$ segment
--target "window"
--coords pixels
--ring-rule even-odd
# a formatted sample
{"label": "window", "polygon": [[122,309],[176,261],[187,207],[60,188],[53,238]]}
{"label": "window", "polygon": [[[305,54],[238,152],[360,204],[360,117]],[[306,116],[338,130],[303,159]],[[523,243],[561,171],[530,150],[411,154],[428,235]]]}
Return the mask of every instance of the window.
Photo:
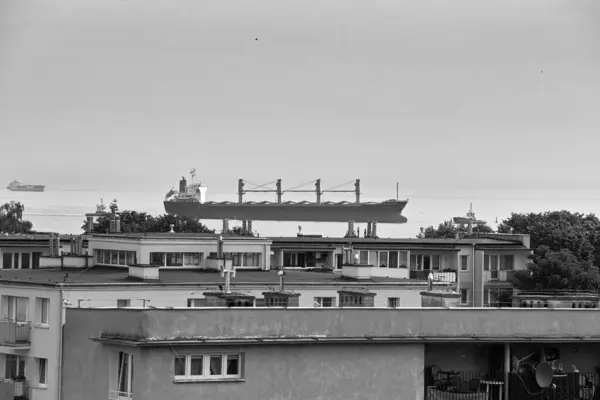
{"label": "window", "polygon": [[509,270],[513,270],[514,268],[514,256],[512,255],[503,255],[501,256],[500,257],[500,270],[504,271]]}
{"label": "window", "polygon": [[365,251],[363,250],[359,252],[359,263],[362,265],[367,265],[369,264],[368,255],[368,251]]}
{"label": "window", "polygon": [[461,304],[463,304],[463,305],[468,303],[468,289],[462,289],[460,290],[461,298]]}
{"label": "window", "polygon": [[29,269],[30,267],[30,265],[31,253],[22,253],[22,257],[21,268],[24,269]]}
{"label": "window", "polygon": [[133,355],[128,353],[123,352],[119,352],[118,355],[117,382],[116,398],[124,398],[128,399],[132,398],[132,390],[133,368]]}
{"label": "window", "polygon": [[389,268],[398,268],[398,251],[390,251],[389,254]]}
{"label": "window", "polygon": [[6,296],[2,296],[2,318],[7,319],[11,321],[22,322],[27,322],[28,315],[29,299],[26,297]]}
{"label": "window", "polygon": [[260,253],[244,253],[243,262],[243,266],[248,267],[256,267],[260,266]]}
{"label": "window", "polygon": [[202,263],[203,253],[184,253],[184,265],[187,266],[198,266]]}
{"label": "window", "polygon": [[126,307],[130,307],[131,302],[130,299],[118,299],[117,302],[117,307],[120,308]]}
{"label": "window", "polygon": [[431,258],[431,269],[434,270],[439,270],[441,266],[441,259],[440,255],[432,255]]}
{"label": "window", "polygon": [[2,256],[3,258],[3,269],[12,269],[12,253],[8,252],[4,252]]}
{"label": "window", "polygon": [[380,251],[379,254],[379,267],[386,268],[388,267],[388,255],[389,255],[387,251]]}
{"label": "window", "polygon": [[165,253],[154,252],[150,252],[150,264],[154,265],[163,266],[165,265]]}
{"label": "window", "polygon": [[47,359],[43,358],[37,358],[36,361],[37,368],[38,374],[38,385],[41,386],[46,386],[47,382]]}
{"label": "window", "polygon": [[267,306],[278,307],[287,307],[288,305],[288,298],[278,297],[269,297],[267,300]]}
{"label": "window", "polygon": [[49,322],[48,320],[49,308],[49,298],[41,298],[37,297],[36,300],[36,324],[39,325],[47,326]]}
{"label": "window", "polygon": [[407,268],[408,264],[408,252],[406,251],[400,251],[399,253],[399,257],[398,264],[400,268]]}
{"label": "window", "polygon": [[396,297],[389,297],[388,300],[388,307],[395,308],[399,307],[400,305],[400,299]]}
{"label": "window", "polygon": [[239,379],[243,377],[242,371],[243,357],[243,353],[238,354],[229,354],[177,355],[174,360],[174,375],[175,381],[206,380]]}
{"label": "window", "polygon": [[410,269],[413,270],[422,270],[422,259],[421,255],[415,255],[411,254],[410,259]]}
{"label": "window", "polygon": [[322,308],[328,307],[326,308],[335,306],[335,298],[333,297],[315,297],[314,300],[314,306],[318,308],[319,307],[324,307]]}
{"label": "window", "polygon": [[132,265],[136,264],[136,252],[134,251],[117,250],[99,249],[95,249],[94,254],[96,258],[96,262],[99,264],[120,265]]}
{"label": "window", "polygon": [[19,267],[19,259],[20,253],[14,253],[13,262],[13,267],[14,269],[18,269]]}
{"label": "window", "polygon": [[21,355],[12,355],[6,354],[5,378],[12,379],[25,378],[25,373],[26,357]]}
{"label": "window", "polygon": [[362,306],[363,304],[363,296],[361,295],[342,295],[341,297],[340,306]]}
{"label": "window", "polygon": [[171,267],[179,267],[183,266],[183,253],[166,253],[166,266]]}
{"label": "window", "polygon": [[468,262],[469,256],[467,255],[461,255],[460,258],[461,271],[466,271],[469,269],[468,266]]}
{"label": "window", "polygon": [[39,267],[39,262],[41,255],[42,254],[38,252],[34,252],[32,255],[32,268],[34,269],[38,269]]}

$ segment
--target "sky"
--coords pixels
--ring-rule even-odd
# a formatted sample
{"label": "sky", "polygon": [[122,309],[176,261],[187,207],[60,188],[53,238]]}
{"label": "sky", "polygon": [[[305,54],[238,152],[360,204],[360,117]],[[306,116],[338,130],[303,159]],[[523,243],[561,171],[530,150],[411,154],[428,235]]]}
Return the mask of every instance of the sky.
{"label": "sky", "polygon": [[[202,0],[4,0],[0,2],[0,130],[4,150],[0,162],[0,181],[16,179],[47,185],[50,191],[84,190],[124,197],[133,192],[154,196],[159,207],[164,193],[192,168],[209,188],[209,200],[235,200],[238,178],[260,184],[281,178],[286,188],[321,178],[325,188],[361,178],[365,201],[395,198],[397,182],[401,198],[411,198],[405,212],[410,223],[387,232],[406,236],[423,227],[466,213],[472,200],[477,216],[491,221],[518,212],[558,209],[600,213],[597,150],[600,144],[600,5],[597,1],[425,0],[302,0]],[[248,199],[270,200],[274,195],[255,196]]]}

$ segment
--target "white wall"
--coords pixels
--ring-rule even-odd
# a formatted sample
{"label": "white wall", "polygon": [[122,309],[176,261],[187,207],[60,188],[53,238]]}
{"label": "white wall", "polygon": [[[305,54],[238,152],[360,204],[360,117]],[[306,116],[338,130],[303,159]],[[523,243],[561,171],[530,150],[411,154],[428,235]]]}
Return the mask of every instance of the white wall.
{"label": "white wall", "polygon": [[[0,285],[0,296],[16,296],[29,298],[27,319],[32,322],[30,334],[31,346],[30,350],[19,350],[5,346],[0,346],[0,376],[4,376],[6,354],[17,354],[26,356],[26,376],[32,388],[32,400],[58,400],[59,364],[59,355],[61,332],[61,316],[60,291],[53,288],[46,288],[11,285]],[[50,298],[48,319],[49,323],[47,327],[36,326],[36,322],[39,317],[36,308],[36,297]],[[37,366],[35,358],[47,358],[47,388],[36,387],[38,376]],[[0,297],[0,309],[3,313],[6,308],[3,297]]]}

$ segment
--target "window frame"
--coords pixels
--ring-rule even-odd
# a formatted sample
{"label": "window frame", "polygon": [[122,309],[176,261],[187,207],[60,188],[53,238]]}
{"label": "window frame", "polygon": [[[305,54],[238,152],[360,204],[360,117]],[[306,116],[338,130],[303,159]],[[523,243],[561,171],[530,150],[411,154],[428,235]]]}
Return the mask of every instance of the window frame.
{"label": "window frame", "polygon": [[[244,376],[245,352],[232,352],[216,353],[211,352],[207,353],[197,353],[175,354],[173,366],[173,383],[184,382],[200,382],[223,381],[237,381],[244,380]],[[191,375],[191,362],[193,358],[199,358],[202,357],[202,375]],[[227,364],[229,357],[237,357],[238,362],[236,374],[227,374]],[[220,357],[220,374],[211,374],[210,365],[211,359],[215,357]],[[177,375],[175,369],[175,361],[185,358],[184,375]]]}
{"label": "window frame", "polygon": [[[49,327],[50,300],[49,298],[36,297],[35,302],[36,300],[36,317],[35,326],[40,327]],[[44,313],[45,315],[45,322],[44,319]]]}
{"label": "window frame", "polygon": [[[37,373],[37,382],[36,386],[46,388],[48,384],[48,360],[45,358],[35,358],[35,361]],[[42,380],[42,375],[43,377],[43,383]]]}
{"label": "window frame", "polygon": [[[467,289],[460,289],[461,298],[460,299],[460,304],[463,305],[467,305],[469,302],[469,290]],[[464,294],[464,302],[463,299],[463,292]]]}
{"label": "window frame", "polygon": [[[469,255],[460,255],[460,261],[459,259],[460,267],[460,271],[465,272],[465,271],[469,271]],[[463,266],[463,260],[465,260],[465,265],[463,269]]]}
{"label": "window frame", "polygon": [[398,297],[388,297],[388,308],[396,308],[400,307],[400,298]]}

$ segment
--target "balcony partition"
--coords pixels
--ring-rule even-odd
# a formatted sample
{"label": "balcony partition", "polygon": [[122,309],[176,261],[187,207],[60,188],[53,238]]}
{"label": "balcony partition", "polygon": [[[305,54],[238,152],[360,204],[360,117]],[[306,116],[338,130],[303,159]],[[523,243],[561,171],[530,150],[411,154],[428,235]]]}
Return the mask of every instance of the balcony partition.
{"label": "balcony partition", "polygon": [[26,346],[30,345],[30,337],[31,323],[28,321],[24,322],[11,320],[0,320],[0,345],[11,346]]}
{"label": "balcony partition", "polygon": [[427,281],[429,273],[432,272],[434,281],[439,282],[444,282],[453,283],[457,282],[457,272],[453,270],[436,271],[424,270],[410,270],[410,279]]}
{"label": "balcony partition", "polygon": [[19,400],[30,400],[30,391],[29,382],[25,380],[20,380],[0,379],[0,399],[5,400],[3,399],[10,400],[8,399]]}

